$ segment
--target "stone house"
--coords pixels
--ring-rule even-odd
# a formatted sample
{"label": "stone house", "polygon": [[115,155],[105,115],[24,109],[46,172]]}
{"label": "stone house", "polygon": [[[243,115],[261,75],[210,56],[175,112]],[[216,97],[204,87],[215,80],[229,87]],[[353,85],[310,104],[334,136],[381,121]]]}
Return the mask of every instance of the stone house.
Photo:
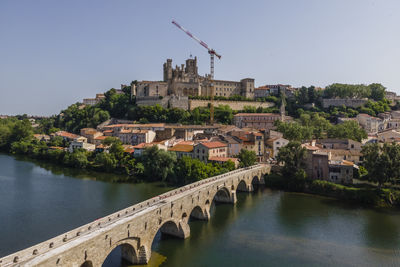
{"label": "stone house", "polygon": [[262,87],[255,88],[254,91],[254,97],[257,98],[263,98],[269,96],[270,96],[270,88],[269,88],[266,86],[260,86]]}
{"label": "stone house", "polygon": [[400,132],[390,129],[388,130],[387,130],[380,132],[377,134],[377,138],[379,142],[389,143],[396,142],[400,139]]}
{"label": "stone house", "polygon": [[196,158],[206,163],[207,163],[209,158],[212,157],[228,157],[228,145],[224,143],[217,141],[213,142],[206,142],[197,144],[194,148],[194,158]]}
{"label": "stone house", "polygon": [[245,134],[247,135],[239,137],[242,141],[242,148],[250,151],[254,151],[256,154],[260,162],[264,160],[265,153],[264,134],[257,132],[251,132]]}
{"label": "stone house", "polygon": [[354,150],[336,149],[321,149],[318,151],[328,153],[329,157],[329,160],[339,161],[341,160],[345,160],[350,161],[358,165],[362,162],[362,154],[360,150]]}
{"label": "stone house", "polygon": [[358,167],[352,162],[344,160],[336,161],[332,161],[332,159],[329,163],[329,177],[328,181],[335,183],[348,184],[352,184],[353,182],[353,170]]}
{"label": "stone house", "polygon": [[278,120],[282,120],[282,116],[280,114],[272,113],[239,113],[235,115],[234,116],[233,121],[234,125],[240,128],[266,129],[267,130],[271,129],[275,129],[274,122]]}
{"label": "stone house", "polygon": [[154,141],[156,134],[154,131],[148,130],[138,130],[126,129],[122,129],[115,135],[125,144],[137,145],[141,143],[150,143]]}
{"label": "stone house", "polygon": [[176,152],[174,153],[176,154],[178,159],[183,158],[181,157],[186,156],[192,158],[194,157],[193,150],[194,150],[194,146],[193,145],[185,144],[178,144],[168,149],[168,151]]}
{"label": "stone house", "polygon": [[315,151],[312,155],[312,160],[311,164],[312,172],[312,179],[317,179],[321,180],[325,179],[330,176],[329,175],[329,157],[328,153],[319,151]]}
{"label": "stone house", "polygon": [[383,120],[379,118],[370,116],[371,115],[365,114],[358,114],[356,118],[357,118],[357,120],[360,125],[367,133],[372,134],[384,129]]}
{"label": "stone house", "polygon": [[95,138],[101,136],[103,136],[103,133],[96,130],[97,129],[89,128],[82,128],[80,131],[81,136],[82,136],[86,137],[89,143],[95,143]]}
{"label": "stone house", "polygon": [[239,154],[241,149],[242,149],[242,140],[239,138],[235,136],[231,136],[227,135],[228,136],[223,136],[221,135],[220,137],[222,141],[228,144],[228,157],[230,157],[235,156]]}
{"label": "stone house", "polygon": [[332,138],[328,139],[321,139],[317,140],[317,145],[319,145],[323,148],[326,149],[342,149],[361,150],[362,148],[362,143],[355,141],[351,139],[335,139]]}

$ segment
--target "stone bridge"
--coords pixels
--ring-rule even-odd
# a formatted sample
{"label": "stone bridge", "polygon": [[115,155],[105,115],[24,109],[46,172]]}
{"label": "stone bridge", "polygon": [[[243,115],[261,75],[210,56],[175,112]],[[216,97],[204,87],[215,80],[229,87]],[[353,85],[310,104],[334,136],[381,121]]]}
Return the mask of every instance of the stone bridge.
{"label": "stone bridge", "polygon": [[263,184],[265,174],[270,172],[270,165],[259,165],[240,169],[181,187],[119,211],[46,241],[0,259],[0,266],[101,266],[113,249],[120,246],[122,257],[132,264],[146,264],[150,260],[152,243],[157,232],[182,238],[186,238],[190,236],[189,218],[204,220],[210,219],[210,207],[213,201],[225,203],[236,203],[236,191],[253,191],[253,184]]}

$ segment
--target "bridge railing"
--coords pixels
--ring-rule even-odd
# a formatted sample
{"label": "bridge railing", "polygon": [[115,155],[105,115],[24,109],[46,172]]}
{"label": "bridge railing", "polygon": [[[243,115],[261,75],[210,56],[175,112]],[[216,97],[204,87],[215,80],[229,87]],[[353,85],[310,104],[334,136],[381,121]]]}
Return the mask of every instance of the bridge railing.
{"label": "bridge railing", "polygon": [[261,165],[255,165],[253,166],[239,169],[223,174],[211,177],[167,192],[152,198],[133,205],[127,208],[123,209],[79,227],[50,239],[35,245],[6,256],[0,259],[0,266],[10,266],[15,265],[18,263],[26,261],[35,257],[36,255],[45,253],[55,248],[63,245],[72,240],[95,230],[106,226],[123,217],[135,214],[135,213],[169,197],[182,193],[186,191],[211,182],[216,181],[235,174],[262,167]]}

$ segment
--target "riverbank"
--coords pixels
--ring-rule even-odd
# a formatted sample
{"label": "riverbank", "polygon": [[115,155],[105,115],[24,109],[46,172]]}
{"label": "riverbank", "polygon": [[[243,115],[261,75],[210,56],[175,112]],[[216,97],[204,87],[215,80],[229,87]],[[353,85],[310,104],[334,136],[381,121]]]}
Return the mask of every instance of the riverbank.
{"label": "riverbank", "polygon": [[299,192],[316,195],[324,196],[359,204],[363,206],[378,208],[400,208],[400,191],[392,188],[379,188],[369,185],[360,184],[346,185],[337,184],[321,180],[307,180],[297,181],[296,188],[291,187],[292,179],[284,177],[276,173],[271,173],[265,177],[265,183],[267,187],[292,192]]}

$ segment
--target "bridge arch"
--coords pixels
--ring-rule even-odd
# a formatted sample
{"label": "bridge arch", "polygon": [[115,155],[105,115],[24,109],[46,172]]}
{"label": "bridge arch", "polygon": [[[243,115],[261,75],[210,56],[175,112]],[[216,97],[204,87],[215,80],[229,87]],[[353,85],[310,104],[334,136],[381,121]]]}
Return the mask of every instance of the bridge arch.
{"label": "bridge arch", "polygon": [[233,203],[235,202],[234,197],[232,194],[231,190],[230,190],[224,186],[222,187],[217,189],[216,192],[213,197],[212,200],[217,203]]}
{"label": "bridge arch", "polygon": [[203,208],[197,205],[192,210],[190,214],[189,219],[206,220],[210,219],[209,218],[209,212],[207,208],[207,206]]}
{"label": "bridge arch", "polygon": [[247,192],[248,190],[248,186],[245,180],[241,180],[238,184],[236,188],[236,191],[243,192]]}
{"label": "bridge arch", "polygon": [[[137,240],[132,238],[126,238],[128,239],[121,240],[111,245],[110,247],[103,256],[103,259],[99,261],[102,266],[109,258],[109,256],[113,254],[116,250],[120,249],[121,258],[128,262],[132,264],[136,264],[141,263],[138,258],[138,254],[136,251],[135,247],[137,247]],[[92,265],[87,265],[84,267],[89,267]]]}

